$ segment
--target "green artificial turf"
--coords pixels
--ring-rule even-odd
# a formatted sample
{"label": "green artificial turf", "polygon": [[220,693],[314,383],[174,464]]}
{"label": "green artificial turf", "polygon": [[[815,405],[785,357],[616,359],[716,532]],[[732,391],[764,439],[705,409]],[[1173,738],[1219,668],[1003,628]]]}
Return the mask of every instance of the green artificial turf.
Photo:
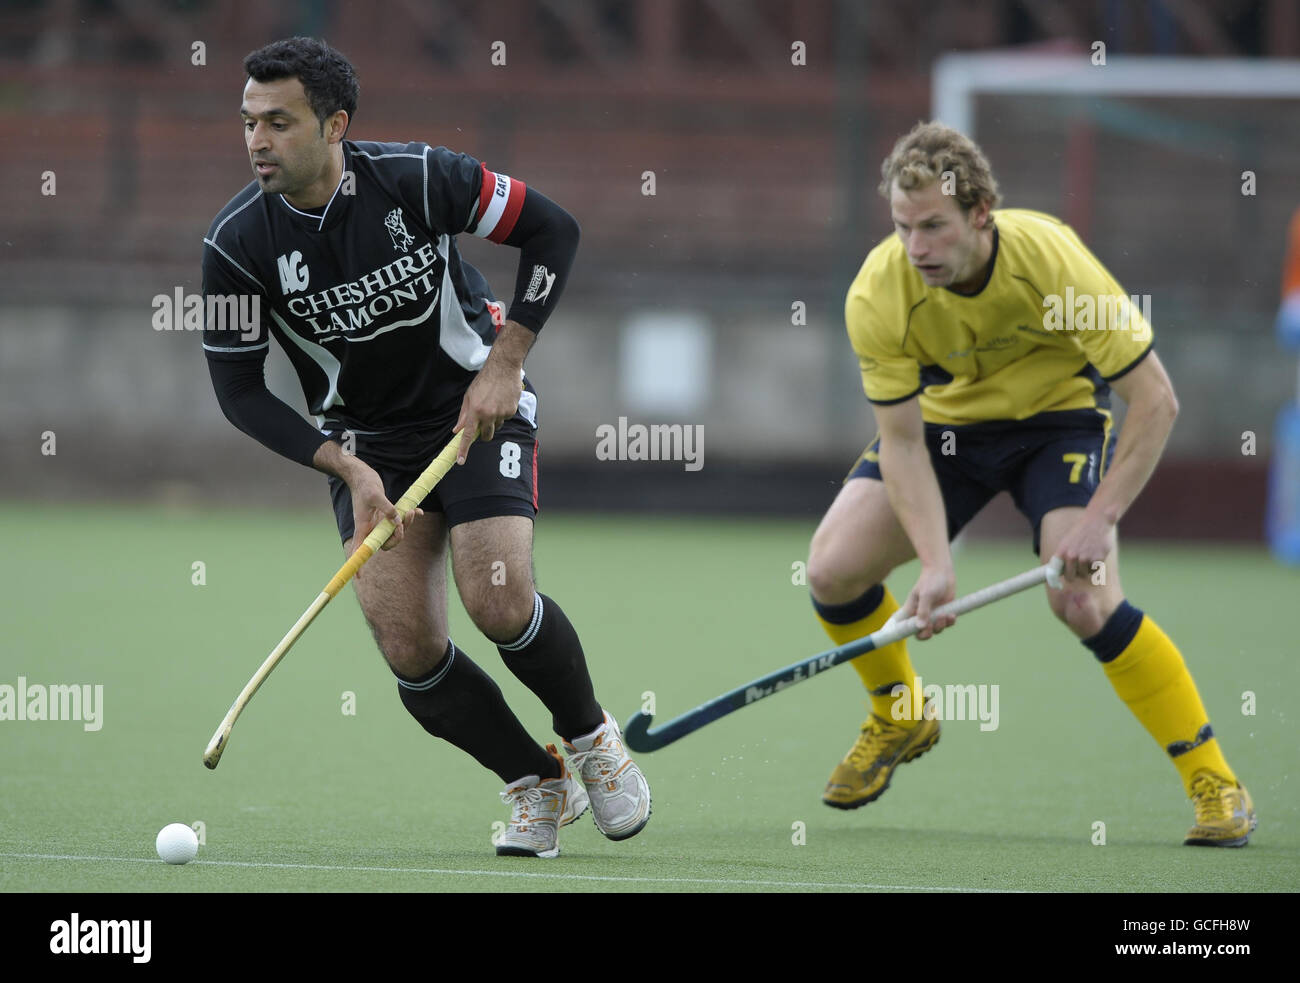
{"label": "green artificial turf", "polygon": [[[0,889],[8,891],[976,891],[1294,891],[1300,888],[1300,755],[1292,703],[1300,681],[1293,621],[1300,574],[1277,567],[1263,551],[1166,544],[1125,544],[1122,563],[1128,597],[1155,617],[1184,651],[1228,758],[1253,793],[1261,824],[1246,850],[1187,849],[1179,844],[1193,817],[1173,767],[1118,700],[1091,654],[1051,617],[1040,588],[970,615],[939,639],[910,646],[925,683],[999,686],[998,728],[982,731],[978,720],[948,720],[936,749],[900,769],[881,800],[850,813],[820,803],[821,788],[864,717],[864,692],[847,666],[738,712],[639,761],[653,788],[654,814],[643,834],[621,844],[604,840],[587,817],[561,833],[562,856],[551,861],[495,857],[492,824],[507,819],[498,780],[455,749],[430,739],[404,711],[349,589],[324,611],[248,707],[216,772],[203,768],[200,755],[233,697],[342,561],[329,514],[10,506],[0,507],[0,538],[10,546],[0,684],[102,684],[102,729],[88,732],[79,721],[0,721]],[[813,523],[546,516],[538,524],[536,563],[540,587],[562,604],[582,636],[600,700],[622,722],[652,693],[661,722],[737,685],[829,647],[796,580]],[[508,673],[452,597],[452,637],[499,681],[511,705],[538,739],[551,742],[548,713]],[[961,594],[1034,565],[1025,543],[975,542],[956,556]],[[205,824],[198,862],[171,868],[154,855],[154,834],[169,821]],[[890,581],[900,599],[916,573],[910,565]],[[194,563],[204,563],[205,585],[192,584]],[[344,714],[345,694],[355,694],[355,715]]]}

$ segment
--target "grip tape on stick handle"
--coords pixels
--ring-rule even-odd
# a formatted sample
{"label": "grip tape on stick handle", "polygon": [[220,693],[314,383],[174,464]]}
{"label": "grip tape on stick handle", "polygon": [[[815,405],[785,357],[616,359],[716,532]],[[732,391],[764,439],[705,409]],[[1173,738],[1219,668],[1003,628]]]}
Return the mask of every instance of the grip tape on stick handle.
{"label": "grip tape on stick handle", "polygon": [[[432,489],[456,463],[461,435],[454,436],[429,466],[412,484],[395,504],[399,516],[408,513],[424,500]],[[387,542],[395,528],[395,521],[385,518],[376,526],[323,590],[332,598],[348,583],[364,563]]]}

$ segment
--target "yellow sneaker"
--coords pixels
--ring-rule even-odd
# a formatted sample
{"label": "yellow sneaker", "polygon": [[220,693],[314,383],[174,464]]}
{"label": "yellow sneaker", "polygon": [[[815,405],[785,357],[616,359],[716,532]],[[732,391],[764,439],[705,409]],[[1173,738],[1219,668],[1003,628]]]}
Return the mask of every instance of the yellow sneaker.
{"label": "yellow sneaker", "polygon": [[874,801],[886,790],[896,767],[921,755],[936,744],[940,735],[940,725],[938,719],[924,719],[911,729],[904,729],[874,713],[864,724],[857,740],[829,778],[822,799],[829,806],[842,809],[854,809]]}
{"label": "yellow sneaker", "polygon": [[1239,782],[1233,783],[1206,769],[1194,774],[1192,783],[1196,825],[1189,830],[1183,845],[1238,847],[1247,845],[1249,834],[1257,827],[1257,819],[1249,793]]}

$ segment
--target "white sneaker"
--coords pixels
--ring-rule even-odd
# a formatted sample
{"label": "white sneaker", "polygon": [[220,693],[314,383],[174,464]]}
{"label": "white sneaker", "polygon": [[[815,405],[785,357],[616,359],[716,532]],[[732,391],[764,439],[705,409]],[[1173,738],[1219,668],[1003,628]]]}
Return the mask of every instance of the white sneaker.
{"label": "white sneaker", "polygon": [[651,799],[649,786],[643,774],[627,755],[618,724],[604,711],[604,724],[592,733],[564,743],[571,767],[580,777],[588,792],[596,826],[610,840],[626,840],[638,833],[647,824],[651,811]]}
{"label": "white sneaker", "polygon": [[501,794],[501,799],[512,806],[512,815],[506,829],[495,843],[498,856],[530,856],[550,859],[559,855],[558,828],[572,823],[585,813],[589,803],[587,792],[564,763],[554,745],[547,745],[547,751],[561,763],[562,776],[541,782],[538,775],[527,776],[507,786]]}

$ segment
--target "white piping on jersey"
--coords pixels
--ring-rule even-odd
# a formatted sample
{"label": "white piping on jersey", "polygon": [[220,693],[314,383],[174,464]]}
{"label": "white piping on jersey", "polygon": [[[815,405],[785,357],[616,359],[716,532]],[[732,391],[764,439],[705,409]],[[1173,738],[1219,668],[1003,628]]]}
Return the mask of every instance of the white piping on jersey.
{"label": "white piping on jersey", "polygon": [[360,150],[353,151],[355,156],[362,156],[374,160],[403,157],[415,159],[424,155],[417,154],[402,152],[397,152],[377,155],[373,155]]}
{"label": "white piping on jersey", "polygon": [[265,287],[253,276],[231,257],[214,241],[204,237],[204,243],[211,246],[233,266],[246,276],[251,282],[255,284],[265,293]]}
{"label": "white piping on jersey", "polygon": [[[346,173],[341,177],[338,185],[331,196],[319,218],[318,231],[322,230],[325,219],[333,202],[338,194],[346,177]],[[314,219],[318,218],[316,215],[306,212],[300,210],[291,205],[282,193],[278,197],[284,205],[294,212],[307,218]]]}
{"label": "white piping on jersey", "polygon": [[224,219],[222,221],[213,232],[213,239],[217,238],[225,224],[231,220],[245,208],[254,203],[263,193],[260,187],[256,194],[247,202],[234,211]]}
{"label": "white piping on jersey", "polygon": [[425,223],[426,229],[431,228],[428,188],[428,160],[427,156],[429,148],[426,144],[425,151],[420,154],[401,152],[373,155],[361,150],[353,150],[353,156],[360,156],[373,160],[392,158],[421,158],[423,163],[423,175],[425,210]]}
{"label": "white piping on jersey", "polygon": [[258,345],[238,347],[220,347],[210,346],[205,342],[201,345],[205,350],[217,353],[240,353],[260,350],[269,347],[269,338],[268,341],[262,343]]}
{"label": "white piping on jersey", "polygon": [[[285,336],[318,365],[327,377],[329,388],[321,406],[322,412],[333,406],[346,405],[338,392],[338,381],[341,370],[341,364],[337,358],[322,346],[302,338],[290,329],[287,323],[272,309],[270,315],[284,332]],[[319,414],[316,418],[318,428],[324,425],[324,417]]]}
{"label": "white piping on jersey", "polygon": [[461,299],[457,294],[451,279],[451,265],[449,261],[449,235],[443,234],[437,240],[437,251],[444,261],[444,272],[441,290],[442,309],[441,314],[440,348],[464,369],[476,372],[482,368],[490,349],[466,320],[461,305]]}

